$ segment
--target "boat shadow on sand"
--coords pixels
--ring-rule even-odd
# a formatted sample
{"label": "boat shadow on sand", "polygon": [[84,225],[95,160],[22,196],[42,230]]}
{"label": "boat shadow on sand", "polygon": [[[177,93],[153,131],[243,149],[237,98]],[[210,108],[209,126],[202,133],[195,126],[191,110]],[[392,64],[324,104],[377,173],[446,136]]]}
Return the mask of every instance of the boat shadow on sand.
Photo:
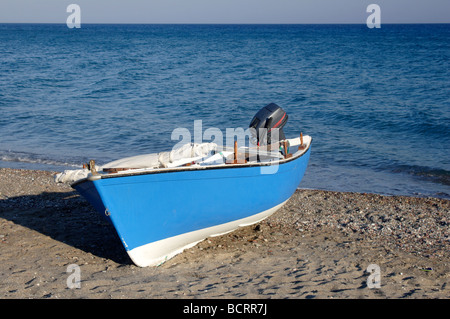
{"label": "boat shadow on sand", "polygon": [[121,264],[133,264],[123,247],[113,226],[100,216],[89,203],[74,191],[72,192],[46,192],[36,195],[25,195],[6,198],[0,200],[0,218],[11,221],[16,224],[38,232],[51,238],[86,252],[102,258],[106,258]]}

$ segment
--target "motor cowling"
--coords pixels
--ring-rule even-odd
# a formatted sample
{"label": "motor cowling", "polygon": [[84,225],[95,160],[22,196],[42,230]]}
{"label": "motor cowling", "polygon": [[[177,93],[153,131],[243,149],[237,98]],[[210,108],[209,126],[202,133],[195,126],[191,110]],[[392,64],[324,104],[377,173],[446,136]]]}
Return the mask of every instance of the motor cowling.
{"label": "motor cowling", "polygon": [[260,145],[266,145],[277,142],[285,140],[285,136],[282,129],[288,120],[288,116],[286,112],[280,107],[274,103],[270,103],[258,111],[251,121],[249,126],[251,130],[253,139],[255,144]]}

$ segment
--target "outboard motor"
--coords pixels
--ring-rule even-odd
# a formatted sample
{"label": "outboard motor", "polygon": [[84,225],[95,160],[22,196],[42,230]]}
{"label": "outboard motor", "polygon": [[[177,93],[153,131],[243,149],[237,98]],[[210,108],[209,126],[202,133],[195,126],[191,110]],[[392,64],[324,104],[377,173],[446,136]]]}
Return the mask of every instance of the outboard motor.
{"label": "outboard motor", "polygon": [[[285,136],[282,129],[288,120],[288,116],[284,110],[280,107],[274,103],[270,103],[259,111],[254,117],[251,122],[249,127],[255,130],[251,130],[253,139],[255,144],[259,146],[274,143],[285,140]],[[278,137],[277,139],[275,133],[272,141],[272,137],[273,129],[278,129]]]}

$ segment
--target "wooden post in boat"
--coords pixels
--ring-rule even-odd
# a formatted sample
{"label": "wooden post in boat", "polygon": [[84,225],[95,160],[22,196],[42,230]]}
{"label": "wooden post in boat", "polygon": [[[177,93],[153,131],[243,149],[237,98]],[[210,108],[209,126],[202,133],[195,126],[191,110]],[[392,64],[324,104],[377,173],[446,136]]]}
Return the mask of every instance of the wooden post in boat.
{"label": "wooden post in boat", "polygon": [[303,142],[303,135],[301,131],[300,136],[300,144],[298,148],[298,150],[301,150],[305,149],[305,146]]}
{"label": "wooden post in boat", "polygon": [[284,156],[285,158],[289,158],[292,157],[292,154],[289,154],[288,151],[287,141],[286,140],[283,142],[284,152]]}
{"label": "wooden post in boat", "polygon": [[88,164],[87,163],[87,168],[90,170],[92,175],[98,175],[98,174],[95,167],[95,162],[94,160],[90,160]]}
{"label": "wooden post in boat", "polygon": [[226,161],[226,164],[242,164],[246,163],[246,160],[244,159],[238,159],[238,150],[237,141],[235,141],[234,144],[234,158],[235,159]]}

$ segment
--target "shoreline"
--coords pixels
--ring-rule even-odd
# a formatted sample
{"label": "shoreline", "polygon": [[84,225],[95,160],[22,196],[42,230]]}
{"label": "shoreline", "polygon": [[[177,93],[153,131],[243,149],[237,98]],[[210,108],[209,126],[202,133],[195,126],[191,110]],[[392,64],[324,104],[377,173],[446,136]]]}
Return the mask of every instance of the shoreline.
{"label": "shoreline", "polygon": [[[285,206],[264,221],[221,236],[207,239],[157,267],[140,268],[132,264],[111,226],[104,221],[98,213],[68,185],[55,183],[51,171],[0,168],[0,298],[115,298],[256,298],[260,299],[359,298],[387,298],[446,299],[450,294],[450,201],[446,199],[300,189],[291,198]],[[81,272],[81,289],[70,289],[67,285],[67,266],[77,264]],[[380,267],[381,288],[370,288],[367,281],[370,275],[367,269],[373,263]]]}

